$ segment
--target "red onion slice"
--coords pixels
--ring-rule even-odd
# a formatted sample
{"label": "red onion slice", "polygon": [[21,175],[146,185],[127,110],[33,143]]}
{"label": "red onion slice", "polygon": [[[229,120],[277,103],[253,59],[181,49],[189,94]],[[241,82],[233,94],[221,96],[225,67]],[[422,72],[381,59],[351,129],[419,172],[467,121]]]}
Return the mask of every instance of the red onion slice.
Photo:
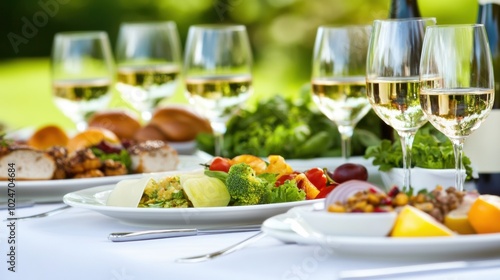
{"label": "red onion slice", "polygon": [[346,202],[347,198],[353,195],[358,192],[367,190],[372,189],[379,193],[386,193],[375,185],[366,181],[356,180],[350,180],[340,184],[336,187],[329,193],[325,199],[325,209],[328,209],[328,206],[336,202],[340,202],[342,203]]}

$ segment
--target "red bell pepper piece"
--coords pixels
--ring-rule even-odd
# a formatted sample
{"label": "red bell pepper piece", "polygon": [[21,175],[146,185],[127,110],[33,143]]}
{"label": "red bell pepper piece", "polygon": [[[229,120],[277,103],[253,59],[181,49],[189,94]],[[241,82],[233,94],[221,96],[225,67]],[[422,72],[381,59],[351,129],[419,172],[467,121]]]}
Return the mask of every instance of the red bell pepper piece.
{"label": "red bell pepper piece", "polygon": [[312,168],[306,171],[305,174],[308,179],[318,190],[322,190],[327,185],[328,179],[326,175],[324,170],[318,167],[314,168]]}

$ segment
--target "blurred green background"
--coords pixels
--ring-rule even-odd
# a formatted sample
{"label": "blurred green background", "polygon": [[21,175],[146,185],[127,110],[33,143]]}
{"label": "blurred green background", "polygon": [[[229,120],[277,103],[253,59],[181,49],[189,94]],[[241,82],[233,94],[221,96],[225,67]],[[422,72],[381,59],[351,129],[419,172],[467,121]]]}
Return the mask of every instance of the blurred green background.
{"label": "blurred green background", "polygon": [[[369,24],[375,19],[387,18],[391,0],[198,0],[147,0],[139,1],[117,0],[25,0],[21,1],[0,1],[0,29],[1,33],[0,56],[0,123],[12,130],[27,127],[37,127],[51,122],[71,129],[73,125],[52,103],[50,85],[50,51],[54,34],[63,31],[90,30],[103,30],[108,32],[113,48],[120,23],[128,21],[154,21],[171,20],[177,23],[182,42],[184,43],[190,25],[204,23],[239,23],[247,26],[254,54],[255,65],[254,72],[255,94],[249,102],[275,94],[295,94],[309,80],[312,51],[317,27],[326,24]],[[418,3],[423,16],[435,16],[439,24],[460,23],[472,23],[477,20],[477,0],[420,0]],[[163,103],[185,103],[181,87],[174,97]],[[109,107],[121,107],[125,103],[116,95]],[[28,30],[30,24],[35,28]]]}

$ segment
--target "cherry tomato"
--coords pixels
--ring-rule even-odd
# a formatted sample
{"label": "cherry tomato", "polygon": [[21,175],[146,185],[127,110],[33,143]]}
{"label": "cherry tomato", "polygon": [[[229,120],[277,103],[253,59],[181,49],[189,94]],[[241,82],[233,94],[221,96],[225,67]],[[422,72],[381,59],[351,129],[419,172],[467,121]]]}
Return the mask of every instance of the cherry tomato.
{"label": "cherry tomato", "polygon": [[221,157],[215,157],[212,161],[209,167],[209,170],[214,171],[218,171],[229,172],[230,166],[231,168],[231,163],[230,159]]}
{"label": "cherry tomato", "polygon": [[313,185],[319,190],[323,189],[327,184],[328,180],[328,179],[323,169],[316,167],[317,168],[312,168],[306,171],[305,174],[306,176]]}
{"label": "cherry tomato", "polygon": [[339,184],[331,184],[326,186],[322,189],[321,189],[319,193],[315,198],[315,199],[326,198],[326,196]]}

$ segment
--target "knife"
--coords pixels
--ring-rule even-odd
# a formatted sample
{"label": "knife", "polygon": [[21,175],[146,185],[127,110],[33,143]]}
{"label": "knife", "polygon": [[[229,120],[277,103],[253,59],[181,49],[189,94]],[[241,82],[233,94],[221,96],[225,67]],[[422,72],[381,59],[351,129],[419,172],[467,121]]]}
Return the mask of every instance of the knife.
{"label": "knife", "polygon": [[210,234],[232,233],[239,232],[257,231],[261,229],[261,224],[257,225],[247,225],[224,228],[214,228],[198,229],[194,228],[176,229],[148,230],[143,231],[127,232],[117,232],[109,234],[108,238],[110,241],[117,242],[135,241],[165,238],[192,236]]}

